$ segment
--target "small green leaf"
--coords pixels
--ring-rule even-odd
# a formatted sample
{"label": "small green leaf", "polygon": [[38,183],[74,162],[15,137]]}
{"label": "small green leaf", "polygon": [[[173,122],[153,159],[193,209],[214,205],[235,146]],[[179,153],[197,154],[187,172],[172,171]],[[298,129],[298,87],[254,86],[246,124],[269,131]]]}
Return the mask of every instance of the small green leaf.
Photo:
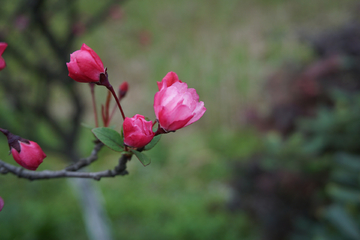
{"label": "small green leaf", "polygon": [[125,150],[124,149],[123,141],[119,133],[116,131],[112,129],[104,127],[99,127],[101,128],[96,128],[92,129],[92,131],[97,138],[105,145],[111,149],[115,151],[121,152]]}
{"label": "small green leaf", "polygon": [[146,155],[138,151],[131,149],[130,149],[132,153],[136,154],[135,155],[143,165],[144,166],[146,166],[150,164],[151,163],[151,159]]}
{"label": "small green leaf", "polygon": [[160,133],[159,135],[155,136],[150,143],[145,146],[144,150],[149,150],[155,146],[159,141],[161,137]]}

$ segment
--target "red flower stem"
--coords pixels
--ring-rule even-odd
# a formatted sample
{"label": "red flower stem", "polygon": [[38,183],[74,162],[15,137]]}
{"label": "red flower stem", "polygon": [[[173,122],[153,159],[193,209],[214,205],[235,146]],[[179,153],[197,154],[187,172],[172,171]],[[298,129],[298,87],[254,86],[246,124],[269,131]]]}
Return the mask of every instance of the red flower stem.
{"label": "red flower stem", "polygon": [[120,111],[124,121],[125,119],[125,115],[123,111],[118,98],[112,86],[109,82],[108,78],[107,69],[105,69],[105,73],[101,73],[100,76],[100,81],[96,84],[105,86],[112,94],[115,99]]}
{"label": "red flower stem", "polygon": [[155,132],[155,136],[156,136],[160,134],[165,134],[169,132],[167,132],[162,128],[161,128],[159,123],[157,131]]}
{"label": "red flower stem", "polygon": [[[115,104],[111,112],[109,119],[110,122],[112,118],[115,113],[116,109],[116,105]],[[126,95],[124,93],[122,94],[120,90],[119,93],[117,94],[119,94],[118,98],[121,103],[122,98]]]}
{"label": "red flower stem", "polygon": [[104,127],[107,127],[107,122],[105,114],[104,105],[101,105],[102,120],[103,122]]}
{"label": "red flower stem", "polygon": [[110,122],[109,111],[111,97],[111,93],[109,90],[108,93],[105,106],[105,115],[106,123],[103,124],[106,124],[108,126]]}
{"label": "red flower stem", "polygon": [[97,113],[96,104],[94,90],[95,84],[93,83],[89,83],[90,89],[91,89],[92,101],[94,114],[95,122],[95,127],[99,127],[98,121],[98,117]]}
{"label": "red flower stem", "polygon": [[117,105],[114,105],[114,106],[110,115],[109,120],[110,122],[112,118],[115,113],[115,112]]}
{"label": "red flower stem", "polygon": [[111,92],[116,101],[117,104],[121,113],[123,120],[125,120],[125,115],[120,104],[118,97],[117,97],[115,92],[112,86],[110,85],[111,86],[107,87]]}

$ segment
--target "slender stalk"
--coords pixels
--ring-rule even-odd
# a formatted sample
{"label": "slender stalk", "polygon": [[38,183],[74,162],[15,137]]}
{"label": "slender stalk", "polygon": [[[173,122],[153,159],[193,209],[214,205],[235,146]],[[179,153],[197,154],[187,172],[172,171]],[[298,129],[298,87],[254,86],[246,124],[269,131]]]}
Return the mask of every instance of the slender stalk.
{"label": "slender stalk", "polygon": [[120,104],[120,102],[112,86],[110,85],[111,86],[107,88],[111,91],[111,92],[116,101],[117,104],[121,113],[123,120],[125,120],[125,115]]}
{"label": "slender stalk", "polygon": [[96,84],[100,85],[105,86],[112,94],[115,99],[121,113],[123,120],[125,120],[125,115],[123,111],[118,98],[114,90],[114,89],[110,83],[108,79],[107,69],[105,67],[105,73],[101,73],[100,76],[100,81]]}
{"label": "slender stalk", "polygon": [[[158,128],[156,132],[155,131],[155,136],[156,136],[160,134],[165,134],[171,132],[176,132],[174,131],[170,131],[168,132],[163,129],[158,122]],[[155,122],[157,122],[156,120]]]}
{"label": "slender stalk", "polygon": [[115,113],[117,105],[114,105],[109,118],[109,123],[113,117],[113,116]]}
{"label": "slender stalk", "polygon": [[109,124],[111,119],[109,115],[109,110],[111,97],[111,93],[109,90],[108,93],[105,106],[105,115],[106,123],[104,123],[107,127]]}
{"label": "slender stalk", "polygon": [[107,122],[105,114],[105,110],[104,105],[101,105],[102,120],[105,128],[106,126],[107,128]]}
{"label": "slender stalk", "polygon": [[99,127],[98,121],[98,117],[97,113],[96,104],[94,90],[95,84],[93,83],[89,83],[90,89],[91,89],[92,101],[94,114],[95,122],[95,126],[98,127]]}

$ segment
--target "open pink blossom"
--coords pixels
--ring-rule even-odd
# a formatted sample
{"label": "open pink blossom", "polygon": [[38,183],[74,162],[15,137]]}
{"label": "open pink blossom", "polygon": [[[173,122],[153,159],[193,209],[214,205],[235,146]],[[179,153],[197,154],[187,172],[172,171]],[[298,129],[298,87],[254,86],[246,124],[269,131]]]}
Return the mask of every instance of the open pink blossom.
{"label": "open pink blossom", "polygon": [[176,82],[181,82],[183,81],[179,80],[178,75],[174,72],[169,72],[163,79],[161,82],[157,82],[158,87],[159,91],[162,90],[162,89],[170,86]]}
{"label": "open pink blossom", "polygon": [[4,42],[0,42],[0,70],[4,69],[6,66],[5,60],[2,57],[3,52],[4,52],[8,45],[8,44]]}
{"label": "open pink blossom", "polygon": [[[178,80],[174,77],[176,73],[172,73],[173,78],[164,78],[161,84],[158,83],[159,89],[161,85],[161,90],[155,94],[154,101],[154,109],[156,117],[161,127],[165,132],[174,131],[187,126],[197,121],[202,117],[206,110],[202,101],[199,102],[199,97],[194,88],[188,88],[187,84]],[[168,84],[174,81],[175,79],[175,82],[171,84]],[[168,73],[166,76],[170,75]]]}
{"label": "open pink blossom", "polygon": [[130,118],[126,117],[123,123],[124,143],[128,146],[136,148],[141,148],[145,146],[149,143],[150,143],[153,138],[155,134],[152,130],[152,125],[153,125],[151,121],[146,121],[144,116],[137,114],[134,117]]}
{"label": "open pink blossom", "polygon": [[70,54],[70,62],[66,63],[68,68],[69,73],[69,77],[76,81],[81,82],[91,83],[95,83],[100,81],[100,75],[101,73],[105,74],[105,69],[103,64],[99,56],[89,47],[85,44],[83,44],[80,50],[75,51],[74,53]]}

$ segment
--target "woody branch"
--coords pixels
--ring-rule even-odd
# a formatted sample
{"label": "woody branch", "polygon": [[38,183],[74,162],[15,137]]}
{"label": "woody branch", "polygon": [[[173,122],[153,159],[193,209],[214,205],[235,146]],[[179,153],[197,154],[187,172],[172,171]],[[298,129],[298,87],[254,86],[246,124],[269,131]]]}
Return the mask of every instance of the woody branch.
{"label": "woody branch", "polygon": [[58,178],[87,178],[97,180],[99,180],[104,177],[114,177],[119,175],[123,176],[128,174],[128,171],[126,169],[126,163],[131,159],[131,155],[123,154],[120,158],[117,166],[112,169],[102,171],[94,172],[76,172],[84,167],[89,165],[98,159],[98,153],[104,145],[101,143],[97,143],[91,153],[89,157],[81,159],[77,162],[69,166],[62,170],[56,171],[52,171],[46,170],[37,172],[26,170],[23,168],[14,166],[14,165],[6,163],[0,160],[0,174],[6,174],[10,173],[15,175],[21,178],[25,178],[31,180],[49,179]]}

